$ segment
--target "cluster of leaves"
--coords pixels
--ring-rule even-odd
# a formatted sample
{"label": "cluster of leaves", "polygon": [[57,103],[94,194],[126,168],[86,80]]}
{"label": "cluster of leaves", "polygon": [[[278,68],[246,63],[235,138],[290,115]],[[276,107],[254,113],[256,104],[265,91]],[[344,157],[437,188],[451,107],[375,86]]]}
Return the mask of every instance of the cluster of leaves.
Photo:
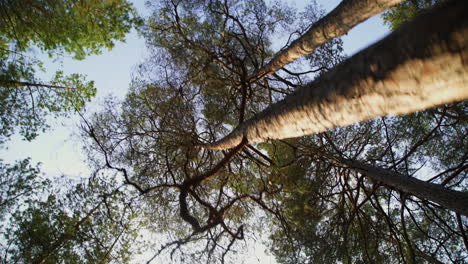
{"label": "cluster of leaves", "polygon": [[37,47],[52,57],[59,58],[65,53],[73,55],[75,59],[83,59],[90,54],[99,54],[104,48],[111,49],[116,41],[123,41],[125,35],[133,27],[141,26],[142,21],[136,14],[131,4],[124,0],[110,1],[12,1],[8,0],[0,2],[0,101],[2,105],[0,116],[2,121],[0,129],[0,144],[4,143],[11,135],[19,131],[25,140],[31,140],[48,127],[46,121],[47,115],[60,116],[66,115],[71,112],[78,111],[96,95],[96,89],[92,81],[86,81],[85,76],[78,74],[64,75],[63,71],[57,71],[49,82],[42,81],[38,76],[44,69],[41,62],[27,52],[31,48]]}
{"label": "cluster of leaves", "polygon": [[5,164],[1,160],[0,165],[0,173],[1,177],[0,186],[0,221],[4,221],[5,216],[18,209],[22,203],[26,203],[35,198],[37,194],[41,193],[47,185],[48,182],[40,178],[40,170],[39,166],[33,167],[30,163],[30,158],[17,162],[13,165]]}
{"label": "cluster of leaves", "polygon": [[62,71],[57,71],[54,77],[49,83],[45,84],[36,77],[36,69],[35,60],[30,61],[22,55],[18,55],[13,63],[9,59],[0,61],[1,65],[0,82],[1,87],[0,92],[0,100],[2,104],[0,111],[1,126],[0,129],[0,144],[4,143],[14,134],[18,132],[24,139],[29,141],[34,139],[40,132],[44,132],[48,127],[47,119],[50,114],[56,117],[62,116],[66,116],[73,112],[81,110],[96,94],[96,89],[93,81],[86,81],[84,76],[80,74],[76,74],[64,75]]}
{"label": "cluster of leaves", "polygon": [[35,197],[28,193],[23,193],[27,200],[20,202],[16,196],[15,204],[22,206],[6,218],[8,224],[2,231],[1,263],[62,263],[65,259],[67,263],[128,263],[132,255],[140,252],[138,248],[131,247],[138,236],[138,223],[130,204],[124,204],[122,195],[119,189],[108,190],[109,186],[102,185],[95,181],[87,183],[76,183],[63,180],[59,183],[67,187],[62,190],[58,189],[50,182],[43,182],[43,190],[40,194],[34,189]]}
{"label": "cluster of leaves", "polygon": [[44,1],[39,0],[25,1],[17,1],[5,0],[0,3],[1,9],[0,18],[2,22],[0,28],[0,34],[2,38],[2,49],[7,49],[13,40],[16,51],[26,51],[31,45],[35,45],[52,56],[65,52],[71,54],[77,59],[82,59],[91,54],[98,54],[105,48],[110,49],[114,46],[116,41],[123,41],[126,34],[135,26],[140,26],[142,22],[129,2],[121,0],[105,1],[94,0],[78,1],[62,1],[58,0]]}
{"label": "cluster of leaves", "polygon": [[397,5],[393,8],[385,12],[382,16],[384,23],[388,25],[392,30],[395,30],[403,24],[408,21],[414,18],[423,11],[428,9],[436,4],[443,2],[447,0],[407,0]]}

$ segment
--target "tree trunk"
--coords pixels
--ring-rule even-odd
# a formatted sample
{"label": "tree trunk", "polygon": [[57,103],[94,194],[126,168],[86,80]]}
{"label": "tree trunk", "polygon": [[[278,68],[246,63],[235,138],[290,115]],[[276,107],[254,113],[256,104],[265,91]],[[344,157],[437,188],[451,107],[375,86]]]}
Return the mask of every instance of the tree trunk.
{"label": "tree trunk", "polygon": [[454,211],[463,215],[468,216],[468,192],[462,192],[449,189],[441,185],[427,182],[411,177],[404,176],[389,170],[384,169],[362,163],[363,162],[342,159],[338,162],[354,170],[375,181],[379,182],[403,192],[417,197],[421,199],[430,201],[438,204],[443,207]]}
{"label": "tree trunk", "polygon": [[464,100],[468,98],[468,15],[468,1],[461,0],[457,1],[449,1],[443,6],[438,7],[412,21],[382,40],[350,58],[319,78],[298,90],[281,101],[269,107],[256,116],[239,125],[232,133],[217,142],[202,146],[209,149],[224,149],[236,147],[244,138],[250,143],[263,142],[272,139],[292,138],[322,132],[328,129],[368,120],[379,116],[407,114],[443,104]]}
{"label": "tree trunk", "polygon": [[404,0],[343,0],[336,8],[327,15],[312,25],[312,27],[298,39],[293,42],[284,50],[276,54],[274,58],[266,65],[251,76],[250,79],[254,81],[271,74],[275,72],[284,66],[305,55],[313,53],[315,49],[328,42],[334,38],[339,37],[345,34],[352,28],[371,17],[382,12]]}
{"label": "tree trunk", "polygon": [[53,89],[62,89],[73,90],[77,90],[77,88],[73,87],[67,87],[63,86],[51,85],[36,83],[24,82],[12,80],[0,80],[0,86],[4,86],[21,87],[37,87]]}

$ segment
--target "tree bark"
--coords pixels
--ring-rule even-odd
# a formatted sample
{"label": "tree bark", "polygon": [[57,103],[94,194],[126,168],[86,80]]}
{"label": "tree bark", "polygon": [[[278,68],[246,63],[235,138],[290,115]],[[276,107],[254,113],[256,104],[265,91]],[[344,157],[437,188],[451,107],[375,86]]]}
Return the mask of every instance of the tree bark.
{"label": "tree bark", "polygon": [[468,15],[468,1],[459,0],[448,2],[420,16],[382,40],[355,55],[322,76],[266,109],[256,116],[239,125],[232,133],[217,142],[202,146],[209,149],[226,149],[235,147],[245,138],[250,144],[269,140],[297,137],[322,132],[328,129],[368,120],[379,116],[407,114],[443,104],[464,100],[468,98]]}
{"label": "tree bark", "polygon": [[375,15],[380,13],[404,0],[343,0],[338,6],[327,15],[312,25],[312,27],[298,39],[293,42],[285,49],[276,54],[272,60],[252,75],[249,79],[254,81],[271,74],[275,72],[284,66],[305,55],[313,53],[315,49],[328,42],[334,38],[339,37],[345,34],[351,29],[360,23]]}
{"label": "tree bark", "polygon": [[449,189],[439,184],[431,183],[414,178],[401,175],[392,171],[369,165],[357,161],[341,159],[339,162],[373,180],[379,182],[403,192],[417,197],[421,199],[430,201],[438,204],[443,207],[463,215],[468,216],[468,192],[462,192]]}

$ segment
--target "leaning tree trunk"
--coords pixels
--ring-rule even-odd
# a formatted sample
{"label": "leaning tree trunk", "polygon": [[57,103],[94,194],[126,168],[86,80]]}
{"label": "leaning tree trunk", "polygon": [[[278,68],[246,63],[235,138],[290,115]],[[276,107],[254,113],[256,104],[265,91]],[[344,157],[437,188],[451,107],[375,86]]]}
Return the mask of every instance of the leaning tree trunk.
{"label": "leaning tree trunk", "polygon": [[365,164],[359,161],[340,159],[338,162],[350,168],[375,181],[394,188],[405,193],[415,196],[421,199],[430,201],[436,203],[445,208],[456,212],[463,215],[468,216],[468,193],[452,190],[447,188],[442,185],[426,182],[412,177],[408,177],[389,170]]}
{"label": "leaning tree trunk", "polygon": [[343,0],[336,8],[327,15],[312,25],[312,27],[299,38],[293,42],[285,49],[276,54],[273,59],[249,78],[254,81],[271,74],[275,72],[284,66],[305,55],[313,53],[317,48],[335,38],[344,35],[352,28],[371,17],[382,12],[404,0]]}
{"label": "leaning tree trunk", "polygon": [[227,136],[217,142],[202,146],[209,149],[225,149],[235,147],[245,138],[250,143],[263,142],[272,139],[279,139],[303,136],[321,132],[333,128],[367,120],[380,116],[406,114],[443,104],[464,100],[468,98],[468,15],[468,1],[460,0],[458,1],[449,1],[446,5],[438,7],[412,21],[382,40],[350,58],[322,76],[288,96],[283,100],[269,107],[253,118],[241,124]]}

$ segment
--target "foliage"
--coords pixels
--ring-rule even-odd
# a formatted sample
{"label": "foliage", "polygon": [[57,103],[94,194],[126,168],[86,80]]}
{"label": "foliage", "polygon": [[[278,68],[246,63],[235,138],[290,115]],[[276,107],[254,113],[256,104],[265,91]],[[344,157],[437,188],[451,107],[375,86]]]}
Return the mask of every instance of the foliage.
{"label": "foliage", "polygon": [[65,190],[57,190],[49,184],[47,193],[38,198],[32,199],[22,205],[22,209],[14,211],[10,216],[8,220],[9,225],[2,232],[4,244],[2,248],[2,263],[61,263],[66,260],[66,263],[129,263],[132,254],[138,254],[139,249],[131,247],[137,236],[138,224],[130,206],[124,204],[118,188],[111,192],[106,192],[107,187],[95,183],[90,184],[63,182],[67,186]]}
{"label": "foliage", "polygon": [[44,131],[48,128],[47,119],[48,115],[59,116],[66,116],[72,112],[81,110],[87,101],[88,103],[96,92],[93,81],[86,81],[84,76],[80,74],[76,74],[64,75],[62,71],[57,71],[51,81],[46,84],[36,78],[35,60],[30,61],[25,57],[20,55],[20,58],[16,58],[15,63],[8,60],[1,61],[0,86],[0,100],[2,104],[0,111],[1,126],[0,127],[0,145],[6,142],[11,135],[17,132],[25,139],[29,141],[35,138],[39,132]]}
{"label": "foliage", "polygon": [[392,30],[396,30],[399,26],[417,16],[420,12],[429,8],[438,3],[444,2],[444,0],[407,0],[397,5],[392,9],[385,12],[382,16],[384,23],[388,25]]}
{"label": "foliage", "polygon": [[[65,74],[60,70],[54,73],[50,81],[43,81],[40,77],[46,70],[32,51],[37,48],[58,60],[65,54],[71,54],[74,59],[84,59],[87,55],[98,54],[104,49],[111,49],[117,41],[124,41],[124,37],[132,28],[141,26],[142,22],[129,2],[123,0],[105,1],[92,0],[80,1],[39,1],[7,1],[0,1],[0,145],[4,144],[17,131],[24,139],[29,141],[48,128],[47,119],[51,117],[65,117],[76,111],[80,111],[96,94],[94,83],[81,74]],[[0,163],[0,263],[124,263],[129,263],[131,254],[138,254],[141,250],[133,248],[131,242],[135,241],[139,224],[132,210],[133,201],[126,201],[117,185],[107,182],[107,186],[90,178],[89,183],[55,182],[45,180],[38,167],[30,164],[30,158],[11,165]]]}
{"label": "foliage", "polygon": [[10,1],[0,2],[0,101],[2,105],[0,112],[1,123],[0,132],[0,144],[4,143],[13,134],[19,131],[25,140],[31,140],[48,127],[46,120],[48,115],[57,116],[64,116],[72,112],[81,110],[85,103],[90,101],[96,92],[93,81],[85,81],[85,76],[78,74],[65,75],[61,70],[57,71],[49,82],[42,81],[38,76],[45,71],[41,62],[28,52],[30,48],[37,47],[51,56],[59,58],[65,53],[72,54],[75,59],[84,59],[87,55],[98,54],[105,48],[110,49],[114,46],[115,41],[124,41],[125,34],[133,27],[141,26],[142,22],[135,12],[130,3],[122,0],[110,1],[97,1],[93,0],[85,1]]}
{"label": "foliage", "polygon": [[[71,53],[79,60],[90,54],[98,54],[104,48],[111,49],[116,41],[123,41],[125,36],[132,27],[141,25],[142,21],[136,14],[131,4],[124,0],[102,1],[97,0],[75,1],[62,1],[58,0],[46,1],[37,0],[27,1],[8,1],[1,1],[1,13],[0,34],[5,44],[12,41],[16,52],[22,52],[32,45],[35,45],[54,56],[62,52]],[[4,44],[1,49],[9,49]]]}
{"label": "foliage", "polygon": [[18,209],[22,204],[26,204],[35,198],[47,185],[49,182],[41,178],[39,166],[32,166],[29,158],[24,160],[18,161],[13,165],[5,164],[0,160],[0,221],[5,220],[5,216]]}

